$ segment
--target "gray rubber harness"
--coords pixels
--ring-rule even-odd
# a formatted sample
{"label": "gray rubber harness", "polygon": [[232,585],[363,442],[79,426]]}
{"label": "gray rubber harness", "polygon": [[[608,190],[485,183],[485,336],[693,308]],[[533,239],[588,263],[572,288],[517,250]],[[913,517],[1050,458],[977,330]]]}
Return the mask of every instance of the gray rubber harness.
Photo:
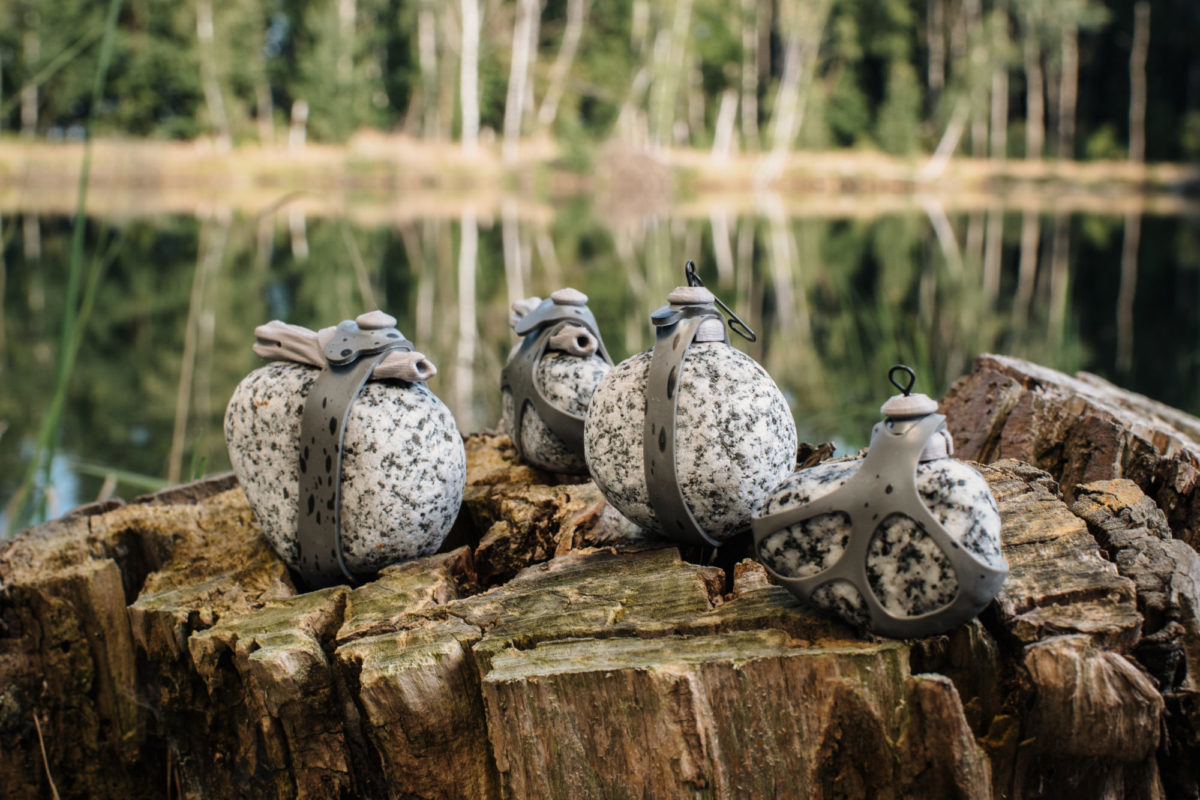
{"label": "gray rubber harness", "polygon": [[[728,326],[750,341],[756,340],[756,334],[722,302],[714,297],[712,303],[663,306],[651,314],[656,334],[646,386],[646,407],[643,436],[644,470],[650,505],[665,535],[683,544],[718,547],[723,542],[708,535],[695,519],[683,495],[677,471],[676,454],[676,418],[679,384],[688,350],[705,320],[716,319],[722,323],[725,345],[731,344],[725,318],[715,305],[720,306],[729,317]],[[704,286],[689,259],[684,270],[689,286]]]}
{"label": "gray rubber harness", "polygon": [[594,316],[587,306],[558,303],[547,297],[540,305],[520,319],[513,331],[523,337],[517,352],[501,371],[501,387],[511,392],[513,401],[513,428],[511,438],[519,456],[523,458],[522,441],[524,410],[527,403],[531,404],[543,423],[574,452],[583,453],[584,417],[564,410],[552,404],[544,394],[537,378],[537,371],[552,336],[565,326],[573,324],[587,329],[595,338],[598,344],[597,353],[611,366],[612,361],[604,345]]}
{"label": "gray rubber harness", "polygon": [[328,585],[346,580],[353,584],[360,582],[347,566],[343,557],[340,522],[341,468],[345,430],[350,408],[378,363],[391,351],[412,351],[414,346],[394,328],[363,329],[352,319],[338,324],[334,337],[323,348],[327,364],[309,390],[303,410],[300,433],[299,482],[299,520],[296,546],[301,572],[314,583]]}
{"label": "gray rubber harness", "polygon": [[[832,581],[843,580],[855,586],[864,602],[873,632],[896,639],[931,635],[970,620],[996,595],[1007,574],[1007,569],[997,569],[961,547],[926,507],[916,488],[916,468],[926,442],[945,425],[945,417],[937,413],[920,418],[902,420],[888,419],[881,424],[859,469],[839,489],[813,502],[753,520],[755,552],[760,554],[763,540],[782,529],[820,515],[842,513],[850,518],[851,531],[845,551],[837,562],[816,575],[805,578],[792,578],[779,574],[764,564],[776,581],[807,602],[818,588]],[[871,589],[867,573],[868,548],[879,524],[894,513],[909,517],[931,538],[946,557],[955,573],[959,591],[950,603],[934,611],[913,617],[896,616],[883,607]]]}

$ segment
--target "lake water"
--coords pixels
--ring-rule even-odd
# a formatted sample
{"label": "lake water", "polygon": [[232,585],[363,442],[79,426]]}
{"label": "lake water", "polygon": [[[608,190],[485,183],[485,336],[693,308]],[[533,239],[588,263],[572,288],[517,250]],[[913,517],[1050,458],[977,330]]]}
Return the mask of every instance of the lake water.
{"label": "lake water", "polygon": [[[176,481],[229,468],[221,429],[224,407],[237,381],[261,363],[251,350],[255,325],[277,318],[316,329],[379,306],[399,319],[399,327],[440,369],[429,385],[450,407],[464,432],[494,427],[499,418],[499,369],[514,340],[507,322],[511,300],[571,285],[587,293],[611,353],[617,361],[652,344],[648,315],[682,279],[684,260],[694,258],[706,283],[759,333],[757,342],[733,341],[765,366],[788,397],[803,441],[834,441],[844,450],[862,446],[891,388],[886,369],[899,361],[917,370],[917,389],[939,397],[980,352],[1006,352],[1066,371],[1087,370],[1192,413],[1200,413],[1200,238],[1192,212],[1123,216],[1053,211],[1053,201],[1032,209],[956,210],[917,204],[862,214],[853,198],[794,217],[739,215],[713,208],[649,218],[568,198],[533,213],[512,202],[490,217],[462,203],[431,206],[429,218],[360,214],[344,218],[309,216],[285,203],[258,218],[218,212],[196,215],[89,218],[85,232],[77,358],[67,373],[57,370],[69,287],[70,220],[64,216],[5,213],[0,220],[0,385],[0,508],[5,507],[51,441],[54,455],[36,479],[40,518],[111,492],[130,497],[157,481]],[[58,393],[63,405],[58,424],[45,425]]]}

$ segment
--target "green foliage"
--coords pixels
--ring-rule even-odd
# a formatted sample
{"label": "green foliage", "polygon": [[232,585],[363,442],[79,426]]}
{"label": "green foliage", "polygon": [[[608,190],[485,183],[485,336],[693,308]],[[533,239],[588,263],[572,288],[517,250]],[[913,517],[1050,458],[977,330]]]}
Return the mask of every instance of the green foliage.
{"label": "green foliage", "polygon": [[[645,118],[652,132],[673,141],[675,122],[686,120],[691,145],[710,144],[723,91],[742,92],[744,34],[765,45],[755,92],[763,129],[772,124],[788,38],[805,25],[820,25],[816,68],[800,76],[804,121],[794,140],[803,147],[856,146],[874,142],[890,152],[908,154],[932,145],[958,105],[967,104],[973,124],[986,123],[993,73],[1000,68],[1009,75],[1009,137],[1013,155],[1020,155],[1026,52],[1034,52],[1045,74],[1047,98],[1055,98],[1064,40],[1081,33],[1078,131],[1093,132],[1079,150],[1088,157],[1112,157],[1124,148],[1129,104],[1114,87],[1128,87],[1128,50],[1133,18],[1126,0],[1020,0],[971,4],[950,0],[830,0],[828,15],[789,4],[767,3],[769,29],[755,30],[757,14],[727,0],[617,0],[591,1],[554,122],[554,132],[587,144],[612,136],[617,117]],[[103,5],[87,0],[0,0],[0,131],[14,131],[21,123],[20,89],[36,84],[39,134],[76,136],[85,120],[95,133],[180,138],[211,134],[220,115],[237,141],[260,136],[262,115],[285,124],[295,100],[309,104],[308,132],[314,140],[342,141],[362,127],[455,136],[461,23],[459,3],[406,0],[212,0],[214,37],[210,48],[198,40],[197,0],[129,0],[117,24],[109,82],[95,109],[89,89],[97,64]],[[1153,6],[1147,151],[1151,158],[1200,156],[1200,119],[1189,83],[1200,58],[1188,44],[1200,38],[1200,18],[1173,2]],[[504,117],[517,0],[482,1],[479,81],[481,125],[498,130]],[[551,85],[552,67],[564,43],[568,0],[546,0],[530,77],[534,114]],[[422,8],[432,21],[436,72],[423,75],[418,36]],[[941,86],[930,85],[933,36],[946,55]],[[441,116],[435,126],[420,118],[436,108]],[[935,6],[945,12],[939,29],[930,15]],[[1053,103],[1047,104],[1047,126],[1057,125]],[[434,96],[412,107],[425,86]],[[214,83],[224,112],[212,109]],[[217,65],[206,88],[205,68]]]}
{"label": "green foliage", "polygon": [[914,68],[906,61],[893,61],[889,67],[885,100],[880,109],[876,125],[876,141],[885,151],[898,155],[910,155],[918,150],[920,143],[920,117],[921,95]]}

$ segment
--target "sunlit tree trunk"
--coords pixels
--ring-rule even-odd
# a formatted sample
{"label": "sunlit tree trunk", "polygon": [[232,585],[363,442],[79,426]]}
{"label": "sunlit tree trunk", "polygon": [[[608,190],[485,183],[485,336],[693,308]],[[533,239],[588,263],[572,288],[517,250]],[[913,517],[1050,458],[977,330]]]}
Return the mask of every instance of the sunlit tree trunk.
{"label": "sunlit tree trunk", "polygon": [[1010,42],[1007,3],[1000,3],[993,16],[991,101],[990,118],[990,156],[994,159],[1005,159],[1007,155],[1007,135],[1009,94],[1008,63]]}
{"label": "sunlit tree trunk", "polygon": [[679,94],[687,66],[687,45],[691,23],[692,0],[674,0],[674,12],[670,31],[656,38],[654,47],[655,65],[650,111],[651,119],[651,133],[654,145],[660,148],[669,144],[674,140],[674,131]]}
{"label": "sunlit tree trunk", "polygon": [[1032,160],[1040,160],[1043,153],[1045,134],[1044,75],[1042,70],[1040,48],[1035,38],[1036,34],[1027,28],[1023,31],[1025,68],[1027,89],[1026,112],[1026,158]]}
{"label": "sunlit tree trunk", "polygon": [[[20,122],[22,136],[28,138],[35,136],[38,118],[38,85],[30,82],[20,90]],[[30,9],[26,18],[27,30],[22,39],[23,56],[26,64],[34,69],[40,60],[41,39],[38,30],[38,13]]]}
{"label": "sunlit tree trunk", "polygon": [[227,150],[233,143],[218,76],[213,48],[215,38],[212,0],[196,0],[197,28],[197,35],[200,47],[201,75],[203,89],[211,123],[220,146]]}
{"label": "sunlit tree trunk", "polygon": [[439,136],[438,113],[438,97],[439,93],[436,18],[434,0],[421,0],[417,14],[417,49],[420,74],[419,113],[420,117],[419,130],[426,139],[433,139]]}
{"label": "sunlit tree trunk", "polygon": [[733,147],[734,137],[734,132],[737,110],[737,93],[732,89],[727,89],[722,94],[717,119],[715,124],[712,151],[712,157],[715,162],[721,163],[727,161]]}
{"label": "sunlit tree trunk", "polygon": [[785,157],[803,123],[805,98],[814,78],[819,47],[831,4],[828,0],[815,0],[810,3],[789,7],[789,15],[781,14],[781,26],[787,30],[783,75],[777,93],[772,121],[772,151],[763,171],[764,177],[777,177],[781,171]]}
{"label": "sunlit tree trunk", "polygon": [[741,129],[745,147],[749,150],[757,150],[759,146],[758,113],[759,65],[760,54],[758,48],[759,35],[758,28],[763,14],[760,0],[741,0],[740,9],[740,18],[742,46],[741,85]]}
{"label": "sunlit tree trunk", "polygon": [[[472,156],[477,153],[479,129],[478,54],[480,31],[480,12],[478,0],[461,0],[461,54],[460,95],[462,122],[461,142],[464,153]],[[471,221],[474,226],[474,216]]]}
{"label": "sunlit tree trunk", "polygon": [[1145,132],[1147,87],[1146,80],[1146,65],[1150,33],[1150,3],[1146,0],[1141,0],[1134,7],[1134,29],[1130,60],[1130,79],[1131,83],[1129,125],[1129,160],[1141,163],[1145,158]]}
{"label": "sunlit tree trunk", "polygon": [[567,80],[576,55],[583,30],[588,6],[587,0],[568,0],[566,12],[566,24],[561,45],[552,69],[549,84],[538,113],[537,122],[539,130],[543,134],[551,129],[557,117],[558,108],[565,89]]}
{"label": "sunlit tree trunk", "polygon": [[528,87],[528,77],[533,63],[536,59],[536,46],[540,15],[540,5],[538,0],[518,0],[517,13],[513,31],[512,54],[505,109],[504,126],[503,157],[505,162],[511,164],[517,160]]}
{"label": "sunlit tree trunk", "polygon": [[1078,27],[1073,21],[1064,25],[1062,44],[1062,61],[1059,85],[1057,155],[1061,159],[1074,159],[1075,125],[1078,85]]}
{"label": "sunlit tree trunk", "polygon": [[930,95],[930,106],[936,108],[945,84],[946,39],[945,32],[945,0],[929,0],[927,23],[928,58],[927,79]]}

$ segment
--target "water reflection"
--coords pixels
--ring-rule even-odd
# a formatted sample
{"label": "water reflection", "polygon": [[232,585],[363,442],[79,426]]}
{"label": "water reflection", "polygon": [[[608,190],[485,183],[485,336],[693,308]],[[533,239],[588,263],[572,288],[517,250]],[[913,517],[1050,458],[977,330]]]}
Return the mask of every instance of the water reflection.
{"label": "water reflection", "polygon": [[[94,296],[68,389],[49,480],[38,479],[45,514],[109,493],[136,494],[142,475],[173,482],[228,467],[221,426],[225,403],[239,379],[260,363],[250,350],[254,326],[274,317],[315,328],[382,306],[440,369],[431,383],[467,432],[495,426],[499,416],[498,374],[513,339],[506,321],[511,300],[571,284],[587,293],[615,359],[650,346],[648,315],[681,279],[684,259],[695,258],[707,283],[761,334],[756,343],[736,342],[769,370],[791,402],[802,441],[834,440],[845,448],[861,446],[887,392],[886,368],[900,360],[917,369],[921,389],[939,396],[980,351],[1008,352],[1068,371],[1088,369],[1195,414],[1200,410],[1200,373],[1197,362],[1200,237],[1188,217],[1024,211],[991,206],[949,211],[927,198],[882,216],[806,214],[766,201],[754,216],[716,205],[671,217],[600,215],[583,199],[564,200],[551,214],[512,202],[438,209],[435,216],[359,225],[338,217],[307,217],[301,204],[284,203],[257,217],[223,214],[91,220],[86,229],[87,274]],[[63,216],[14,215],[0,220],[0,502],[8,503],[36,455],[36,437],[52,394],[65,305],[70,224]]]}

